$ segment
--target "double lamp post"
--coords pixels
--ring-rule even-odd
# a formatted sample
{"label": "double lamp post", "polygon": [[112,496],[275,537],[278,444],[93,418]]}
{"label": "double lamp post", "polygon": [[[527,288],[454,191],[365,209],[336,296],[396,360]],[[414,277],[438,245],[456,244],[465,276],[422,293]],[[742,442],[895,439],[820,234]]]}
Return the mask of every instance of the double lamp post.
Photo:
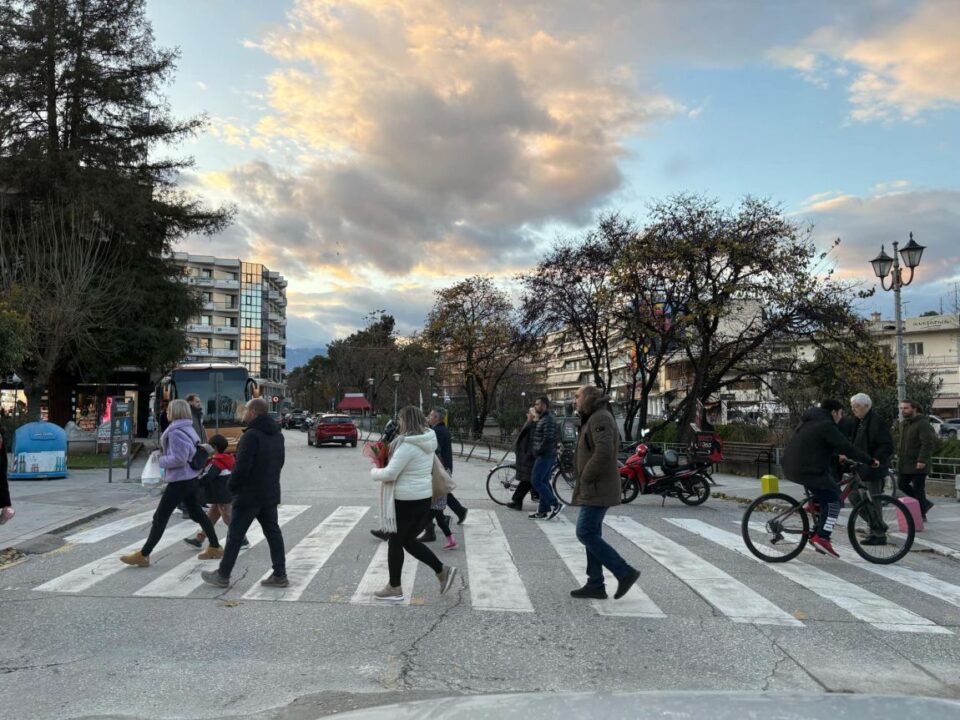
{"label": "double lamp post", "polygon": [[[914,270],[920,263],[925,246],[916,243],[911,232],[908,244],[900,251],[898,241],[893,241],[893,257],[887,255],[883,246],[879,255],[870,261],[876,276],[880,279],[883,290],[893,290],[895,302],[897,391],[898,403],[902,403],[906,398],[905,361],[904,350],[904,330],[901,297],[901,288],[910,284],[914,277]],[[904,278],[904,269],[900,264],[900,257],[909,272],[909,277]]]}

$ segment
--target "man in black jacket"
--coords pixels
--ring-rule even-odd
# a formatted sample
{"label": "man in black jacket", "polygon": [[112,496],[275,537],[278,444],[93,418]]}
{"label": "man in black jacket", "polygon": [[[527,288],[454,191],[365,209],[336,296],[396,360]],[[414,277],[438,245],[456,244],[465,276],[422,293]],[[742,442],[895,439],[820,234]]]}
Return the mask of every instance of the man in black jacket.
{"label": "man in black jacket", "polygon": [[[427,418],[427,423],[435,432],[438,442],[436,453],[444,467],[451,476],[453,475],[453,463],[452,440],[444,421],[446,411],[442,408],[433,408]],[[468,511],[451,492],[447,494],[447,505],[458,518],[458,525],[463,523],[466,518]],[[421,542],[432,542],[436,540],[436,532],[434,522],[434,515],[431,513],[423,532],[418,538]]]}
{"label": "man in black jacket", "polygon": [[[856,419],[853,442],[856,447],[879,461],[879,468],[865,468],[861,476],[862,481],[874,498],[882,492],[889,461],[893,453],[893,443],[891,434],[886,422],[872,409],[872,399],[864,393],[859,393],[850,398],[851,411]],[[879,500],[873,499],[869,520],[872,534],[864,540],[863,545],[885,545],[887,527],[883,521]]]}
{"label": "man in black jacket", "polygon": [[247,403],[244,410],[243,421],[247,426],[238,444],[235,464],[229,483],[229,488],[233,496],[233,516],[229,527],[226,547],[218,571],[202,571],[201,576],[205,582],[218,587],[228,587],[231,573],[239,552],[242,540],[254,519],[258,521],[269,546],[273,570],[272,575],[261,581],[261,585],[281,588],[289,585],[286,574],[284,543],[278,520],[278,506],[281,500],[280,477],[285,458],[284,439],[279,425],[268,415],[269,407],[265,400],[256,397]]}
{"label": "man in black jacket", "polygon": [[557,424],[554,416],[550,409],[550,399],[544,396],[536,399],[534,406],[540,418],[534,431],[533,448],[535,459],[531,482],[539,497],[538,511],[528,516],[532,519],[546,520],[555,518],[564,507],[554,493],[550,483],[551,474],[557,462],[558,442]]}
{"label": "man in black jacket", "polygon": [[837,424],[843,416],[842,404],[835,400],[824,400],[821,405],[805,412],[801,419],[801,423],[790,440],[784,453],[782,465],[788,479],[807,487],[820,507],[817,527],[810,541],[816,551],[839,557],[830,540],[832,532],[840,513],[840,497],[839,488],[832,472],[835,455],[839,454],[864,463],[873,463],[872,467],[879,467],[879,463],[857,447],[838,430]]}

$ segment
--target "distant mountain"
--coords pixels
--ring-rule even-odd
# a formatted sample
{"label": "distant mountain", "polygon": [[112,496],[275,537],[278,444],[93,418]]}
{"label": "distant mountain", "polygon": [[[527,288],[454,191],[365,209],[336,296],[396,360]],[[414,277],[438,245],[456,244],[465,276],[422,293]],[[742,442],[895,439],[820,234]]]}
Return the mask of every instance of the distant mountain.
{"label": "distant mountain", "polygon": [[288,346],[286,350],[287,370],[288,372],[306,364],[311,359],[317,355],[324,355],[326,352],[326,346],[307,348],[294,348]]}

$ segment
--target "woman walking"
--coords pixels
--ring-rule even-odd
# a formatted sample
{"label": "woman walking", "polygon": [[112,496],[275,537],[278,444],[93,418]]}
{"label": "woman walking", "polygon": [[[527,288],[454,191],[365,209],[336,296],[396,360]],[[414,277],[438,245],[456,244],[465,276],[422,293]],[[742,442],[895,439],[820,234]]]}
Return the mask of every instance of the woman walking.
{"label": "woman walking", "polygon": [[209,541],[209,547],[197,556],[201,560],[222,558],[223,550],[219,544],[213,525],[198,503],[197,497],[199,472],[191,468],[189,463],[195,453],[199,439],[193,427],[193,419],[190,405],[185,400],[175,399],[168,405],[167,413],[170,424],[161,437],[159,465],[165,470],[163,480],[165,487],[154,515],[150,533],[142,549],[120,557],[121,562],[132,566],[145,567],[150,565],[149,556],[164,533],[168,520],[179,504],[183,502],[192,520],[200,525]]}
{"label": "woman walking", "polygon": [[535,459],[533,451],[533,433],[539,418],[535,408],[529,407],[527,415],[527,420],[520,432],[515,444],[515,462],[518,484],[511,501],[506,507],[522,512],[522,502],[532,488],[531,479]]}
{"label": "woman walking", "polygon": [[391,442],[388,462],[385,467],[371,469],[371,477],[381,483],[381,517],[384,531],[388,533],[388,558],[389,580],[387,586],[373,594],[376,599],[391,602],[404,601],[401,579],[405,551],[431,568],[439,581],[441,594],[446,593],[452,585],[457,573],[457,567],[442,564],[432,551],[416,538],[430,516],[433,492],[432,485],[432,471],[437,441],[434,431],[428,427],[422,411],[413,406],[405,406],[399,413],[399,429],[397,437]]}

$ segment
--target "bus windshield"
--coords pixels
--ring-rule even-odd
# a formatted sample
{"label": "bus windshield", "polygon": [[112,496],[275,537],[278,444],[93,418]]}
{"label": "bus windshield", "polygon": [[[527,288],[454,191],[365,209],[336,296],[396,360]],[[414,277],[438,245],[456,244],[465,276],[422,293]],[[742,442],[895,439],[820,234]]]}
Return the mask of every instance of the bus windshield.
{"label": "bus windshield", "polygon": [[211,429],[241,426],[244,405],[247,400],[247,371],[241,367],[234,369],[180,369],[173,372],[172,379],[175,384],[177,397],[184,398],[191,394],[198,394],[203,404],[203,427]]}

